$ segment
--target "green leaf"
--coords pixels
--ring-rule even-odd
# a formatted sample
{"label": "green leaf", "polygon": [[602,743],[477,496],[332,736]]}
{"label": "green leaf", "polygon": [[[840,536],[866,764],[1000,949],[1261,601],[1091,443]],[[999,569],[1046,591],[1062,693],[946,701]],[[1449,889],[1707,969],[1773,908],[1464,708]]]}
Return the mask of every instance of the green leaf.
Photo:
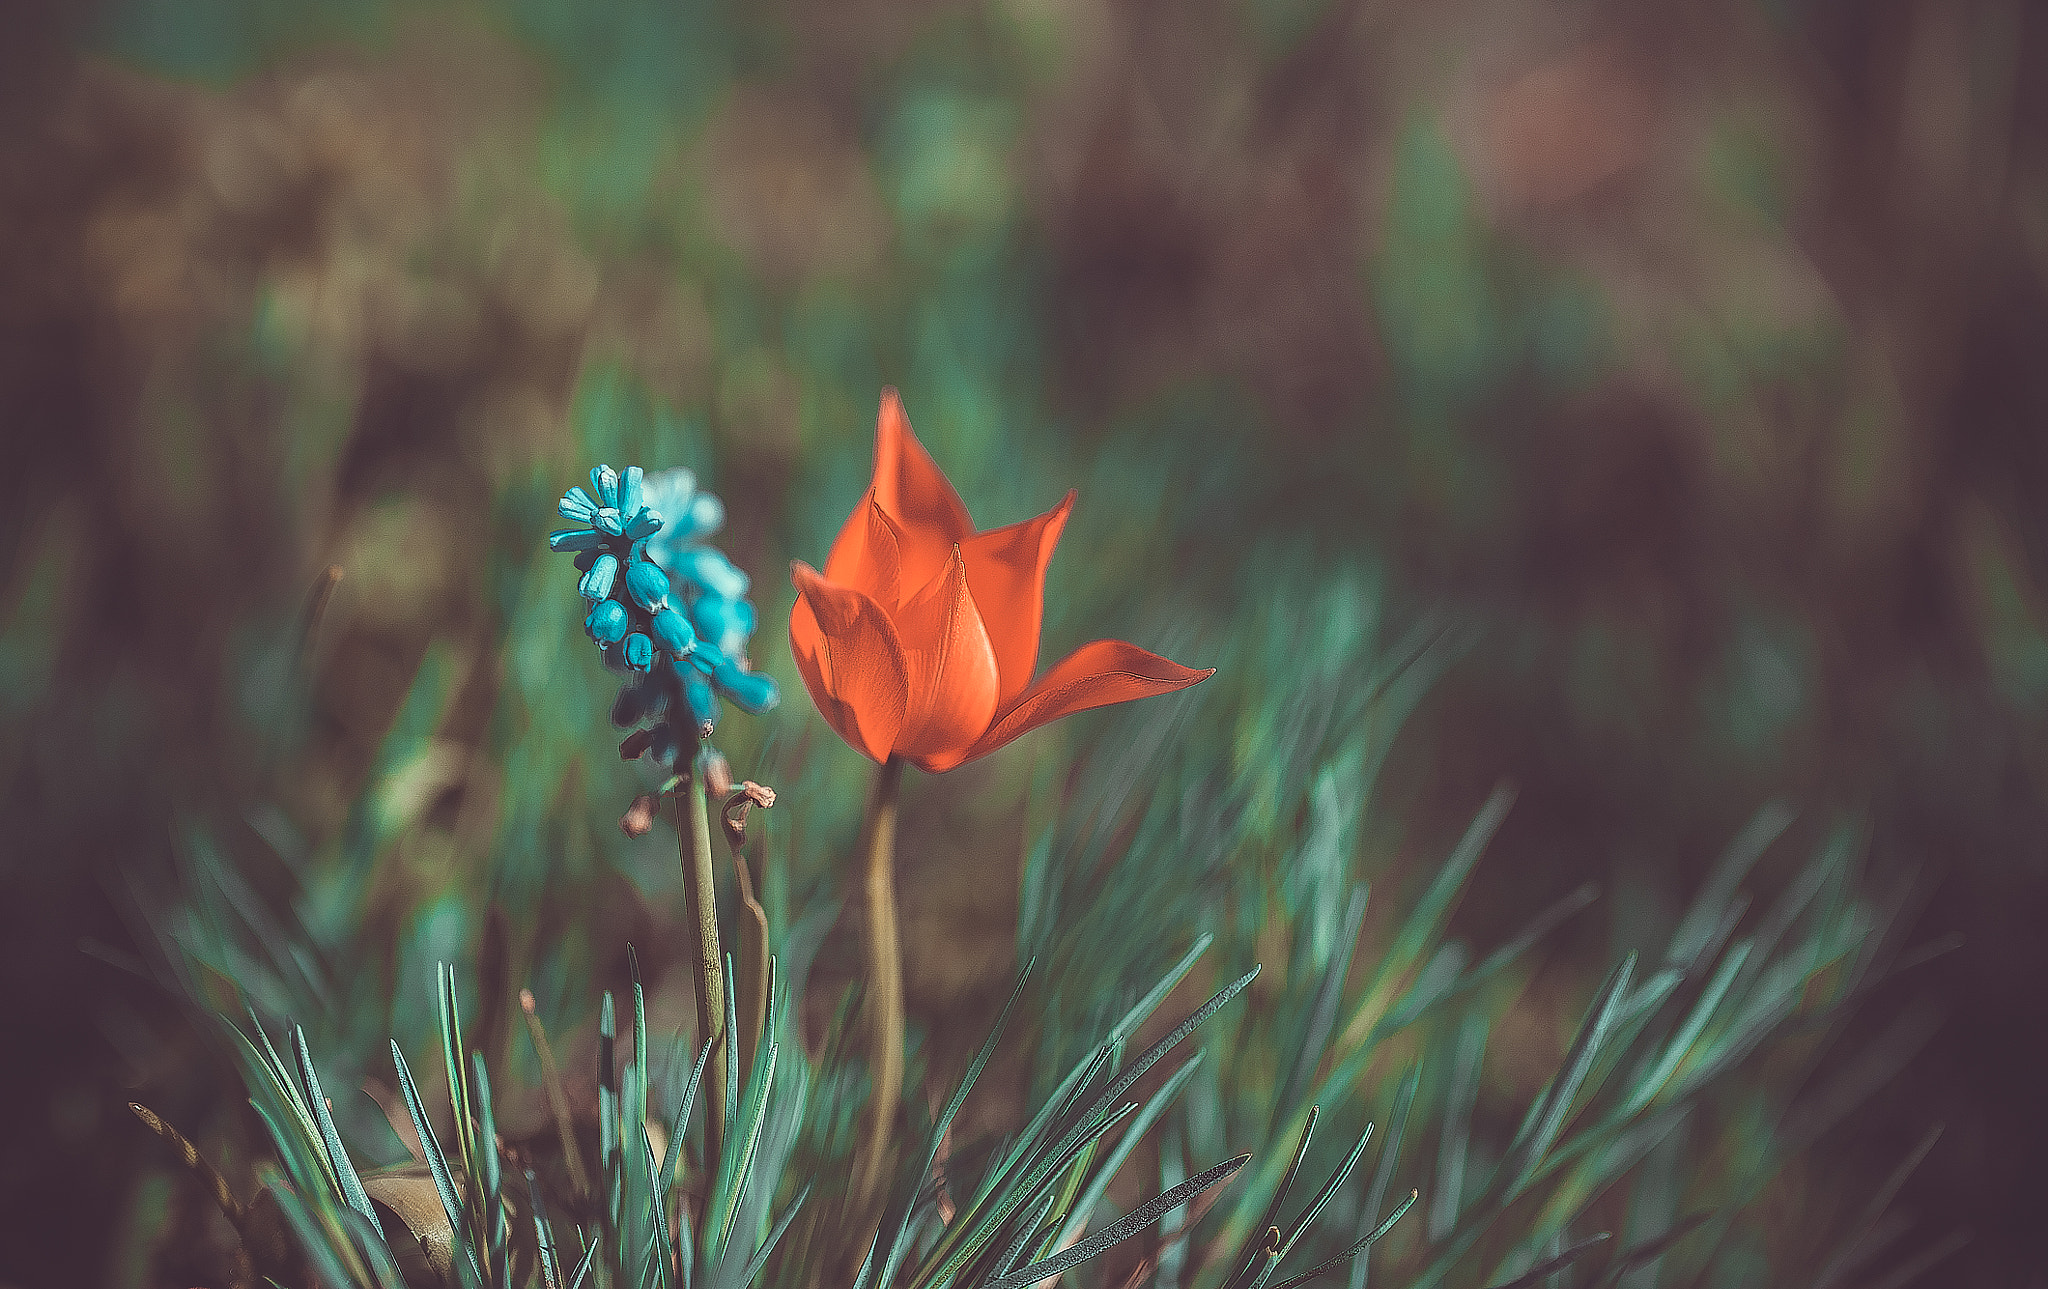
{"label": "green leaf", "polygon": [[360,1284],[363,1278],[346,1267],[328,1234],[314,1218],[302,1200],[290,1187],[274,1183],[269,1190],[319,1278],[332,1285],[345,1286]]}
{"label": "green leaf", "polygon": [[1353,886],[1337,942],[1320,980],[1303,1038],[1274,1107],[1275,1118],[1288,1114],[1296,1103],[1321,1060],[1334,1024],[1368,901],[1369,886],[1363,882]]}
{"label": "green leaf", "polygon": [[1504,784],[1496,788],[1466,830],[1418,904],[1401,925],[1363,999],[1353,1013],[1338,1043],[1340,1050],[1352,1051],[1363,1045],[1392,1000],[1392,991],[1431,943],[1435,943],[1469,875],[1513,804],[1515,792]]}
{"label": "green leaf", "polygon": [[738,1279],[735,1283],[742,1288],[753,1285],[794,1218],[807,1199],[811,1188],[808,1182],[798,1193],[776,1222],[769,1234],[747,1263]]}
{"label": "green leaf", "polygon": [[1240,1250],[1236,1271],[1224,1283],[1231,1289],[1243,1289],[1256,1278],[1263,1262],[1268,1270],[1279,1254],[1279,1244],[1267,1244],[1278,1232],[1281,1209],[1299,1172],[1319,1117],[1319,1107],[1310,1106],[1285,1170],[1260,1219],[1253,1227],[1251,1236]]}
{"label": "green leaf", "polygon": [[1512,1280],[1492,1287],[1492,1289],[1529,1289],[1538,1282],[1572,1265],[1594,1249],[1607,1242],[1612,1237],[1609,1233],[1601,1232],[1577,1243]]}
{"label": "green leaf", "polygon": [[1204,931],[1189,950],[1113,1027],[1106,1041],[1111,1044],[1126,1042],[1135,1033],[1180,982],[1213,943],[1213,935]]}
{"label": "green leaf", "polygon": [[[472,1155],[472,1145],[475,1129],[470,1090],[462,1056],[463,1044],[461,1023],[453,970],[445,961],[437,964],[438,1002],[438,1021],[451,1103],[454,1113],[454,1136],[463,1173],[474,1183],[478,1176],[478,1166]],[[454,1222],[454,1228],[459,1242],[470,1225],[466,1222]],[[476,1235],[481,1238],[483,1231],[476,1227]]]}
{"label": "green leaf", "polygon": [[1508,1163],[1503,1167],[1502,1175],[1511,1178],[1504,1197],[1511,1201],[1531,1180],[1559,1133],[1578,1091],[1598,1056],[1613,1024],[1637,959],[1632,952],[1612,973],[1589,1010],[1559,1072],[1542,1098],[1527,1134],[1511,1147]]}
{"label": "green leaf", "polygon": [[486,1218],[486,1264],[491,1274],[501,1279],[509,1274],[508,1246],[509,1232],[504,1208],[501,1201],[502,1183],[501,1165],[496,1145],[497,1137],[489,1082],[481,1052],[471,1052],[474,1101],[477,1114],[477,1137],[472,1156],[478,1163],[480,1178],[477,1188],[482,1211]]}
{"label": "green leaf", "polygon": [[1106,1125],[1099,1117],[1110,1113],[1108,1108],[1156,1062],[1253,981],[1260,971],[1256,966],[1214,996],[1151,1047],[1112,1081],[1107,1089],[1081,1117],[1062,1142],[1020,1183],[982,1215],[962,1243],[931,1277],[919,1277],[918,1285],[944,1282],[994,1234],[997,1227],[1076,1153],[1092,1131],[1099,1134]]}
{"label": "green leaf", "polygon": [[1477,1013],[1465,1017],[1458,1035],[1453,1076],[1445,1098],[1434,1193],[1428,1212],[1428,1235],[1433,1242],[1441,1242],[1455,1228],[1463,1200],[1465,1166],[1469,1148],[1470,1118],[1475,1105],[1488,1028],[1485,1018]]}
{"label": "green leaf", "polygon": [[1083,1263],[1138,1233],[1181,1204],[1234,1175],[1251,1156],[1246,1154],[1209,1169],[1170,1191],[1160,1195],[1097,1234],[1052,1257],[987,1282],[981,1289],[1025,1289]]}
{"label": "green leaf", "polygon": [[1746,941],[1735,944],[1722,961],[1714,976],[1693,1006],[1681,1028],[1665,1047],[1657,1063],[1638,1083],[1621,1110],[1623,1117],[1631,1117],[1647,1107],[1670,1079],[1705,1029],[1750,953],[1751,944]]}
{"label": "green leaf", "polygon": [[1373,1127],[1369,1121],[1358,1141],[1337,1170],[1332,1173],[1306,1210],[1298,1218],[1279,1251],[1279,1258],[1284,1259],[1306,1231],[1311,1228],[1338,1189],[1354,1170],[1373,1134]]}
{"label": "green leaf", "polygon": [[1296,1289],[1333,1269],[1366,1250],[1389,1232],[1417,1201],[1418,1193],[1412,1190],[1409,1197],[1376,1228],[1342,1252],[1308,1271],[1280,1283],[1273,1289]]}
{"label": "green leaf", "polygon": [[1795,816],[1782,802],[1765,805],[1724,852],[1672,937],[1666,961],[1691,975],[1717,927],[1722,923],[1740,885],[1771,844],[1785,831]]}
{"label": "green leaf", "polygon": [[483,1280],[481,1269],[476,1262],[474,1249],[460,1236],[464,1229],[462,1201],[455,1188],[451,1174],[401,1050],[394,1039],[391,1049],[402,1096],[427,1160],[429,1170],[457,1243],[463,1247],[469,1270],[479,1283]]}
{"label": "green leaf", "polygon": [[1184,1064],[1173,1072],[1141,1109],[1115,1147],[1095,1170],[1059,1232],[1057,1243],[1065,1246],[1081,1235],[1114,1178],[1140,1141],[1178,1095],[1204,1058],[1204,1053],[1198,1049]]}
{"label": "green leaf", "polygon": [[301,1028],[294,1024],[292,1031],[297,1056],[306,1085],[308,1098],[315,1112],[326,1147],[326,1151],[343,1197],[351,1208],[375,1225],[376,1219],[373,1209],[342,1143],[325,1098]]}
{"label": "green leaf", "polygon": [[[1387,1138],[1361,1211],[1364,1223],[1371,1224],[1383,1205],[1400,1152],[1410,1111],[1420,1082],[1421,1067],[1418,1063],[1405,1077],[1397,1090],[1389,1123]],[[1360,1256],[1354,1266],[1349,1289],[1366,1289],[1369,1273],[1370,1255]],[[1360,1253],[1366,1252],[1361,1244]]]}

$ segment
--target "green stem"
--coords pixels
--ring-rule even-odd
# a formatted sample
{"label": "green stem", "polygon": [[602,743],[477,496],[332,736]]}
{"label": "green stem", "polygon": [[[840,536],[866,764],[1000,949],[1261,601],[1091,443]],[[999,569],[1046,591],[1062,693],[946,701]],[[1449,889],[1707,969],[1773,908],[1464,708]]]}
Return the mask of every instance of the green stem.
{"label": "green stem", "polygon": [[904,763],[893,757],[881,765],[868,806],[865,834],[870,1067],[873,1084],[868,1131],[856,1172],[859,1207],[868,1207],[884,1174],[886,1154],[903,1085],[904,1003],[901,954],[893,868],[899,795]]}
{"label": "green stem", "polygon": [[693,935],[695,990],[700,1040],[714,1045],[705,1078],[711,1091],[707,1160],[716,1161],[724,1137],[729,1109],[726,1102],[728,1052],[724,1033],[726,1013],[723,959],[718,929],[712,845],[704,786],[698,771],[696,749],[691,746],[678,760],[678,822],[683,844],[681,859],[688,917]]}

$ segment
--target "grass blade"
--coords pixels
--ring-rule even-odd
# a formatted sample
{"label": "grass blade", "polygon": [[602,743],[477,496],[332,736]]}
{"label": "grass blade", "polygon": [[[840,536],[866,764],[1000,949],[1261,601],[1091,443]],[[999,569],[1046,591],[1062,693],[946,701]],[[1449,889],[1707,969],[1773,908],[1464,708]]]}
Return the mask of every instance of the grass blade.
{"label": "grass blade", "polygon": [[1581,1084],[1594,1065],[1618,1013],[1637,958],[1631,952],[1612,973],[1588,1013],[1556,1079],[1539,1103],[1540,1108],[1526,1139],[1517,1142],[1501,1175],[1510,1178],[1505,1198],[1512,1201],[1531,1180],[1561,1130]]}
{"label": "grass blade", "polygon": [[1058,1244],[1065,1245],[1082,1234],[1089,1219],[1116,1175],[1140,1141],[1178,1095],[1204,1057],[1204,1053],[1199,1050],[1169,1077],[1141,1109],[1115,1147],[1095,1170],[1060,1230]]}
{"label": "grass blade", "polygon": [[1079,1150],[1090,1133],[1091,1121],[1098,1121],[1124,1092],[1154,1064],[1253,981],[1260,972],[1256,966],[1217,993],[1127,1067],[1083,1115],[1059,1146],[1042,1160],[1024,1180],[978,1219],[973,1229],[933,1275],[919,1278],[920,1286],[944,1281],[957,1271],[993,1235],[996,1228]]}
{"label": "grass blade", "polygon": [[1284,1259],[1301,1237],[1312,1225],[1338,1189],[1354,1170],[1373,1134],[1373,1127],[1369,1122],[1357,1143],[1338,1169],[1334,1171],[1303,1214],[1298,1218],[1279,1251],[1280,1258]]}
{"label": "grass blade", "polygon": [[1529,1289],[1538,1282],[1575,1263],[1593,1250],[1611,1239],[1610,1233],[1601,1232],[1571,1246],[1555,1256],[1537,1265],[1514,1279],[1492,1287],[1492,1289]]}
{"label": "grass blade", "polygon": [[1233,1176],[1252,1157],[1247,1153],[1209,1169],[1170,1191],[1155,1198],[1099,1233],[1052,1257],[987,1282],[981,1289],[1026,1289],[1091,1259],[1117,1244],[1137,1234],[1186,1201]]}
{"label": "grass blade", "polygon": [[1465,1165],[1468,1153],[1470,1120],[1476,1101],[1481,1067],[1489,1029],[1486,1019],[1475,1013],[1466,1017],[1459,1031],[1453,1075],[1446,1097],[1433,1198],[1428,1211],[1427,1231],[1432,1242],[1441,1242],[1455,1228],[1463,1200]]}
{"label": "grass blade", "polygon": [[1300,1049],[1275,1104],[1275,1119],[1285,1116],[1300,1097],[1321,1060],[1334,1024],[1367,906],[1369,887],[1362,882],[1353,886],[1335,950],[1321,978]]}
{"label": "grass blade", "polygon": [[462,1200],[456,1189],[445,1157],[426,1114],[417,1089],[401,1051],[394,1039],[391,1049],[402,1096],[426,1156],[430,1174],[442,1203],[456,1242],[462,1246],[471,1271],[479,1283],[483,1279],[480,1267],[476,1264],[474,1248],[461,1236],[464,1229]]}
{"label": "grass blade", "polygon": [[[1388,1128],[1387,1138],[1361,1211],[1364,1223],[1371,1224],[1383,1205],[1404,1139],[1409,1113],[1420,1082],[1421,1068],[1419,1064],[1411,1070],[1397,1090]],[[1366,1289],[1369,1276],[1370,1255],[1367,1251],[1353,1265],[1350,1289]]]}
{"label": "grass blade", "polygon": [[1273,1289],[1297,1289],[1366,1250],[1389,1232],[1419,1199],[1419,1193],[1411,1190],[1409,1197],[1392,1213],[1368,1234],[1340,1253],[1308,1271],[1280,1283]]}
{"label": "grass blade", "polygon": [[340,1193],[352,1209],[375,1225],[376,1218],[366,1193],[341,1141],[329,1107],[320,1087],[317,1073],[301,1028],[294,1024],[292,1031],[297,1057],[306,1086],[308,1098],[315,1112],[331,1166],[338,1181]]}

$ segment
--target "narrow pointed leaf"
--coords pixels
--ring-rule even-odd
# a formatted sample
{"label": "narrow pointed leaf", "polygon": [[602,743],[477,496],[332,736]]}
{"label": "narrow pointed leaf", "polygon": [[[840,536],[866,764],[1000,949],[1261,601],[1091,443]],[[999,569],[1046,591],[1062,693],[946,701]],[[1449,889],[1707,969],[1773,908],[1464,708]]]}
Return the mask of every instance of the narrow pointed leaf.
{"label": "narrow pointed leaf", "polygon": [[1342,1252],[1308,1271],[1282,1282],[1272,1289],[1296,1289],[1343,1264],[1353,1257],[1363,1252],[1389,1232],[1417,1201],[1419,1194],[1412,1190],[1408,1198],[1376,1228]]}
{"label": "narrow pointed leaf", "polygon": [[1064,1252],[988,1282],[981,1289],[1026,1289],[1089,1260],[1147,1228],[1179,1205],[1233,1176],[1252,1157],[1246,1153],[1209,1169],[1177,1187],[1155,1198],[1094,1236],[1080,1242]]}
{"label": "narrow pointed leaf", "polygon": [[301,1028],[294,1024],[292,1031],[297,1056],[306,1085],[308,1098],[313,1108],[325,1142],[328,1157],[339,1184],[341,1195],[352,1209],[375,1224],[376,1218],[366,1193],[341,1141],[330,1110],[322,1093],[317,1073]]}

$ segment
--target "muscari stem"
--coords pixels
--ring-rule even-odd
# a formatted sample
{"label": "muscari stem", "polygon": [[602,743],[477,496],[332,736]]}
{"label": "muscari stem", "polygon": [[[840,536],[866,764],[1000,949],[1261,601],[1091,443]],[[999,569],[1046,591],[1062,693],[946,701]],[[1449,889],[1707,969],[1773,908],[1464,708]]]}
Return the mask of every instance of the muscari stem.
{"label": "muscari stem", "polygon": [[723,958],[718,931],[713,856],[707,804],[695,746],[678,759],[678,823],[683,845],[681,859],[688,917],[693,931],[695,991],[700,1039],[713,1045],[706,1076],[711,1103],[707,1160],[716,1161],[724,1137],[729,1108],[726,1104],[728,1052],[724,1033],[726,1012]]}
{"label": "muscari stem", "polygon": [[873,1087],[868,1130],[860,1164],[856,1192],[862,1208],[867,1206],[882,1178],[895,1112],[902,1095],[904,1009],[902,968],[893,865],[902,761],[893,757],[880,766],[868,805],[865,834],[870,1058]]}

